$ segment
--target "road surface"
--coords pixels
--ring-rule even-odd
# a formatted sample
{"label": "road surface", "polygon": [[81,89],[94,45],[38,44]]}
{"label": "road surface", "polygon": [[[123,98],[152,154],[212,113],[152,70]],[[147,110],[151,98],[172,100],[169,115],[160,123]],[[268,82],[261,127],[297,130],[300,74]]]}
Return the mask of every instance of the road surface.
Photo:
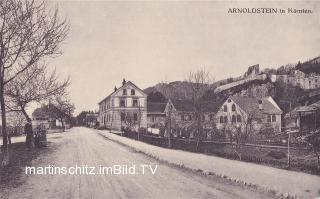
{"label": "road surface", "polygon": [[[145,155],[133,151],[127,147],[114,142],[107,139],[98,134],[95,130],[77,127],[72,129],[68,132],[56,134],[49,137],[50,145],[49,153],[42,155],[33,162],[33,166],[45,168],[49,165],[69,168],[77,166],[81,167],[87,165],[87,172],[91,174],[91,166],[96,168],[94,172],[98,172],[100,165],[108,167],[115,165],[121,165],[136,166],[136,173],[131,175],[129,174],[112,174],[110,169],[108,174],[84,175],[73,175],[69,174],[51,175],[28,175],[22,174],[21,179],[25,182],[20,187],[11,189],[0,194],[4,198],[14,199],[27,198],[38,199],[49,198],[58,199],[81,198],[85,199],[102,198],[188,198],[242,198],[246,199],[253,198],[272,198],[272,196],[244,187],[232,184],[222,179],[212,176],[208,177],[162,163]],[[142,166],[139,165],[151,165],[152,170],[146,167],[144,176],[142,173]],[[151,171],[155,172],[153,175]]]}

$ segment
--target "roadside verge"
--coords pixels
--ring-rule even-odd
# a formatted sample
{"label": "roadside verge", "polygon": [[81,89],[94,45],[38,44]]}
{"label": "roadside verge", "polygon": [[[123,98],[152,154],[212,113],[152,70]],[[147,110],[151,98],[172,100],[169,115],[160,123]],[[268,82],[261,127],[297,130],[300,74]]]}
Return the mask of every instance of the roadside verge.
{"label": "roadside verge", "polygon": [[296,197],[305,198],[314,198],[319,197],[320,185],[320,178],[319,176],[298,172],[279,169],[261,165],[233,160],[226,159],[218,157],[184,151],[168,149],[155,146],[110,133],[109,131],[97,130],[99,134],[104,136],[111,140],[121,143],[137,151],[162,161],[196,171],[198,171],[208,175],[215,175],[240,183],[250,186],[258,186],[269,191],[275,192],[279,196],[286,198],[292,198]]}

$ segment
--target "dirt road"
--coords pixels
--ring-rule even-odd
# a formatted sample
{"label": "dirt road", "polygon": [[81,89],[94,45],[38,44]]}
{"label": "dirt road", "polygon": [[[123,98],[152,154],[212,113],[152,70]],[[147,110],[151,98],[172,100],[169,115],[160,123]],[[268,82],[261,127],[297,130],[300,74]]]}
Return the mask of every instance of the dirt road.
{"label": "dirt road", "polygon": [[[53,198],[57,199],[68,198],[84,198],[82,199],[101,198],[238,198],[273,198],[271,196],[233,184],[219,178],[202,176],[198,174],[168,165],[131,150],[126,147],[108,140],[97,133],[93,130],[85,128],[74,128],[62,134],[57,134],[49,137],[51,151],[35,160],[32,166],[45,168],[50,165],[69,168],[77,166],[81,167],[87,165],[89,174],[92,167],[96,167],[94,171],[98,173],[100,166],[111,167],[114,165],[122,165],[121,169],[125,172],[125,165],[132,166],[136,166],[136,174],[114,174],[119,171],[113,170],[113,174],[109,169],[108,174],[84,175],[76,175],[66,174],[54,175],[50,174],[44,175],[28,175],[22,174],[21,179],[25,182],[20,187],[10,189],[0,194],[4,198],[30,198],[34,199]],[[151,167],[145,167],[145,174],[142,174],[142,165],[151,165]]]}

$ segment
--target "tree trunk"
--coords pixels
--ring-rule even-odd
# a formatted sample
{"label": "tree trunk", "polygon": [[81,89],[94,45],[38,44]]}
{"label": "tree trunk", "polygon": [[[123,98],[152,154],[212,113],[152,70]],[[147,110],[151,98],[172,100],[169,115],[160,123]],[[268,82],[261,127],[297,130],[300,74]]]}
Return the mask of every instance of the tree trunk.
{"label": "tree trunk", "polygon": [[[32,121],[28,114],[27,113],[23,107],[21,110],[26,119],[28,124],[26,124],[25,130],[26,136],[26,144],[28,148],[34,148],[35,146],[34,140],[34,136],[32,126]],[[28,125],[28,128],[27,126]]]}
{"label": "tree trunk", "polygon": [[65,126],[64,125],[63,118],[59,121],[61,121],[62,129],[63,132],[65,132]]}
{"label": "tree trunk", "polygon": [[317,154],[317,166],[320,171],[320,154]]}
{"label": "tree trunk", "polygon": [[3,78],[1,78],[0,87],[0,97],[1,113],[2,127],[3,145],[3,155],[4,153],[3,159],[1,163],[1,166],[7,166],[9,163],[9,155],[8,142],[8,138],[6,124],[6,112],[5,108],[4,91]]}
{"label": "tree trunk", "polygon": [[199,111],[197,114],[197,140],[196,147],[196,151],[199,151],[199,147],[201,139],[202,132],[201,131],[201,116]]}

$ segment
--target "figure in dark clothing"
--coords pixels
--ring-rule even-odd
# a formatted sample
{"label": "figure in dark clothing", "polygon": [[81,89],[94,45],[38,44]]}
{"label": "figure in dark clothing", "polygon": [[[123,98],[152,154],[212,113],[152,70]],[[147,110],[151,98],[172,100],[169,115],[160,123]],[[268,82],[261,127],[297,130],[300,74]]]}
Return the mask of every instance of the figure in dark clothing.
{"label": "figure in dark clothing", "polygon": [[26,136],[26,143],[28,148],[33,148],[34,146],[34,142],[32,126],[31,122],[27,122],[25,125],[24,129]]}

